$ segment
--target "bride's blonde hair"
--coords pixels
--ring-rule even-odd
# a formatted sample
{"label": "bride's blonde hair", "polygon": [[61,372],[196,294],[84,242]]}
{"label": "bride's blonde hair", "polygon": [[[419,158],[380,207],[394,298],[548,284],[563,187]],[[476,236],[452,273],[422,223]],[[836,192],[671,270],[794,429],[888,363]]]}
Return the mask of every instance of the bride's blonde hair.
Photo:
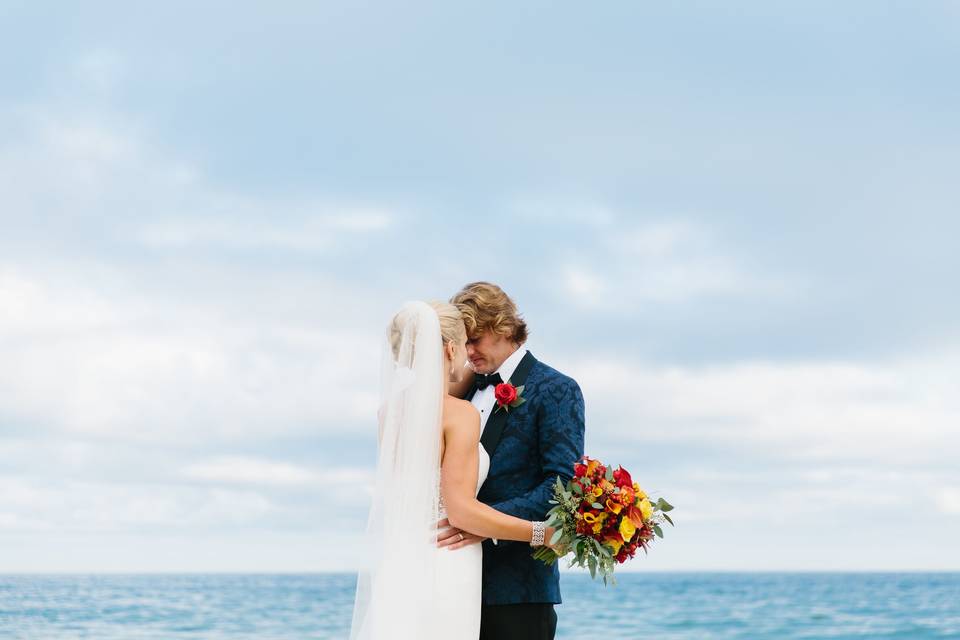
{"label": "bride's blonde hair", "polygon": [[440,324],[441,334],[444,344],[451,342],[458,343],[466,339],[466,331],[462,314],[458,307],[449,303],[437,301],[432,301],[428,303],[437,313]]}
{"label": "bride's blonde hair", "polygon": [[[451,342],[458,343],[466,339],[466,331],[462,314],[459,308],[452,304],[438,301],[431,301],[426,304],[432,307],[437,314],[443,343],[446,344]],[[390,324],[389,338],[394,357],[397,358],[403,334],[403,328],[408,319],[408,314],[405,310],[401,310],[393,318]]]}

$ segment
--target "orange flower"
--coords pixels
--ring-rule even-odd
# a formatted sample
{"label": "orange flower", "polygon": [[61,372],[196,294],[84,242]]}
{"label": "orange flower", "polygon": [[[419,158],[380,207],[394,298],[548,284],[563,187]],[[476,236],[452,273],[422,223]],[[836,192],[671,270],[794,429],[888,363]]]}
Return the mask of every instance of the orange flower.
{"label": "orange flower", "polygon": [[628,510],[627,516],[632,522],[636,527],[643,527],[644,521],[642,511],[635,506],[630,506]]}
{"label": "orange flower", "polygon": [[609,499],[607,499],[605,504],[607,509],[611,512],[615,514],[619,514],[622,508],[622,505]]}
{"label": "orange flower", "polygon": [[588,477],[592,476],[600,464],[598,460],[594,460],[590,459],[587,465],[586,474]]}

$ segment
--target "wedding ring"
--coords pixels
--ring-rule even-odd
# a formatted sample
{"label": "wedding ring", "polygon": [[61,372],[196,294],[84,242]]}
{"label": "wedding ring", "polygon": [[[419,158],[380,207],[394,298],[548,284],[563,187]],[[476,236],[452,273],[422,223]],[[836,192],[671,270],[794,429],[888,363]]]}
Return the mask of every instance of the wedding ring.
{"label": "wedding ring", "polygon": [[464,536],[463,536],[462,532],[460,532],[458,533],[459,537],[459,541],[461,542],[464,540]]}

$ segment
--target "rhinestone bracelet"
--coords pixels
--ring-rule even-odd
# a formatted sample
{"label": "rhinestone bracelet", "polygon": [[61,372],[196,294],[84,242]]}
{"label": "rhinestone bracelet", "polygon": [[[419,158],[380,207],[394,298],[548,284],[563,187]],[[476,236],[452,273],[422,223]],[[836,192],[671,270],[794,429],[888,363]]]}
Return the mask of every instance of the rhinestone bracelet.
{"label": "rhinestone bracelet", "polygon": [[543,546],[544,542],[546,525],[545,521],[532,521],[533,530],[530,545],[534,547]]}

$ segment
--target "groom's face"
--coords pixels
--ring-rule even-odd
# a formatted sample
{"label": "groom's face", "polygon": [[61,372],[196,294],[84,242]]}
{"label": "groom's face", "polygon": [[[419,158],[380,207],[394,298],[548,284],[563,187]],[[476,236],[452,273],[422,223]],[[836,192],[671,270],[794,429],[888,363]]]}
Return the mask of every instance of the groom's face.
{"label": "groom's face", "polygon": [[517,349],[518,345],[514,343],[508,338],[488,330],[467,341],[467,355],[476,373],[488,374],[496,371],[505,360]]}

